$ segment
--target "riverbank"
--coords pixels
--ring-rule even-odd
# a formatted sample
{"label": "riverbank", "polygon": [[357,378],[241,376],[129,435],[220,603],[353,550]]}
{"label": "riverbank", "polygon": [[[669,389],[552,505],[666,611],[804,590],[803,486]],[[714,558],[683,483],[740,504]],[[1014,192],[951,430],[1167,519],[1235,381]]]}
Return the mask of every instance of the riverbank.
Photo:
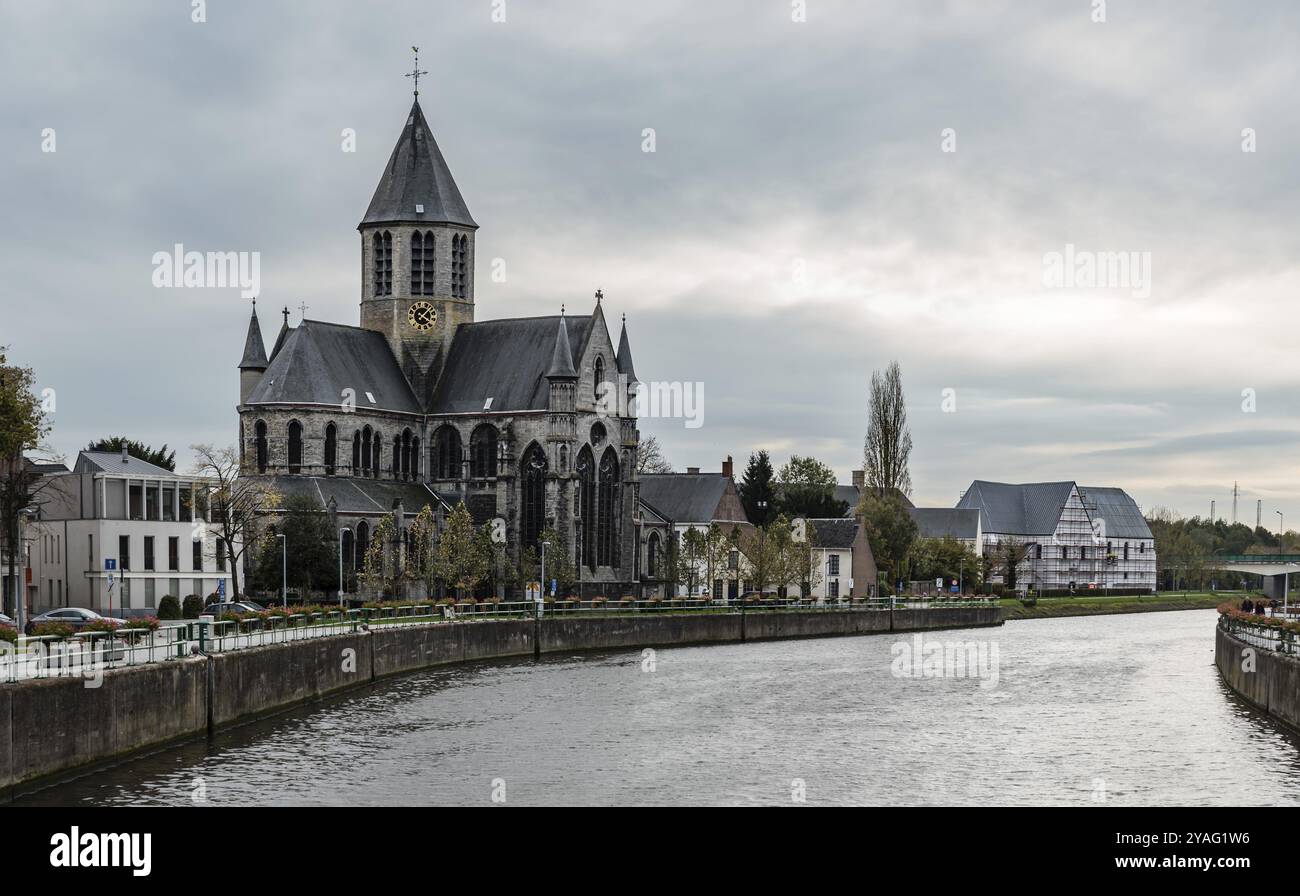
{"label": "riverbank", "polygon": [[1226,600],[1239,602],[1243,594],[1226,592],[1196,593],[1161,592],[1148,596],[1044,598],[1039,600],[1036,606],[1026,607],[1015,599],[1002,599],[999,604],[1005,620],[1052,618],[1189,610],[1213,609]]}
{"label": "riverbank", "polygon": [[1261,626],[1245,625],[1222,619],[1216,627],[1215,662],[1224,683],[1241,699],[1264,712],[1294,732],[1300,733],[1300,659],[1271,649],[1269,645],[1276,645],[1277,632]]}
{"label": "riverbank", "polygon": [[0,793],[8,798],[166,744],[211,737],[215,732],[405,672],[478,660],[531,657],[555,653],[714,644],[996,626],[1003,622],[998,607],[984,606],[921,609],[801,610],[760,610],[747,613],[698,613],[612,615],[561,614],[534,619],[393,624],[350,632],[104,671],[100,681],[78,677],[45,678],[0,684]]}

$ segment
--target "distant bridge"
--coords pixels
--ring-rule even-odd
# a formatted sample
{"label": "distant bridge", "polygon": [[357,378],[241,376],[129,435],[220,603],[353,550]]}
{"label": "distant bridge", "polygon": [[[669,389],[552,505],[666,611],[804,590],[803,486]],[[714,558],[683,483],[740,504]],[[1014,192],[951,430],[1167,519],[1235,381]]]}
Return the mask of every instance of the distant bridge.
{"label": "distant bridge", "polygon": [[1264,577],[1263,584],[1264,594],[1270,598],[1285,599],[1289,576],[1300,574],[1300,554],[1239,554],[1237,555],[1215,555],[1207,558],[1205,566],[1210,569],[1233,571],[1254,574]]}

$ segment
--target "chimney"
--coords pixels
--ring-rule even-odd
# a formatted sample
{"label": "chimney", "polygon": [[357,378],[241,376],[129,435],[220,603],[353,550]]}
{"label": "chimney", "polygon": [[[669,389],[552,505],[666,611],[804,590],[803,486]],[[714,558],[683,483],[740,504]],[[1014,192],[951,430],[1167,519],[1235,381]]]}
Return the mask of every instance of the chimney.
{"label": "chimney", "polygon": [[733,461],[732,456],[728,455],[722,464],[722,474],[730,479],[733,475]]}
{"label": "chimney", "polygon": [[121,450],[121,462],[127,465],[129,457],[127,447],[123,446]]}
{"label": "chimney", "polygon": [[860,490],[864,487],[865,481],[865,470],[854,470],[851,472],[853,488]]}
{"label": "chimney", "polygon": [[686,473],[691,474],[700,474],[700,467],[687,467]]}

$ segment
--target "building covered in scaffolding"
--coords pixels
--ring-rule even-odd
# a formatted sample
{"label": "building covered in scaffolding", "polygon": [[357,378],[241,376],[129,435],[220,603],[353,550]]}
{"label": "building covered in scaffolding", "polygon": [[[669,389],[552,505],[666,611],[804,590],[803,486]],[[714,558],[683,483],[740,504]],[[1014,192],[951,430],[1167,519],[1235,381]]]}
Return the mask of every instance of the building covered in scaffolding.
{"label": "building covered in scaffolding", "polygon": [[[1113,487],[1084,487],[1071,481],[1019,484],[1000,483],[976,480],[964,493],[957,507],[979,510],[984,554],[997,557],[1009,543],[1024,545],[1024,558],[1016,569],[1017,588],[1032,586],[1036,590],[1109,590],[1154,591],[1156,586],[1156,556],[1153,536],[1136,502],[1122,489]],[[994,561],[992,581],[1002,582],[1004,570]]]}

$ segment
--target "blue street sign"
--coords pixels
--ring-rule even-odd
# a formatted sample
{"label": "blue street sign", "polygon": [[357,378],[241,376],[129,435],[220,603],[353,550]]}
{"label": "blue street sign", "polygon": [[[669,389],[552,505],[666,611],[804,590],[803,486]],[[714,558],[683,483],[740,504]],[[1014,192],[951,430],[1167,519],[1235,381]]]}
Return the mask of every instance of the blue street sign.
{"label": "blue street sign", "polygon": [[557,588],[557,580],[552,578],[550,590],[553,598],[556,594]]}
{"label": "blue street sign", "polygon": [[226,593],[225,580],[218,580],[218,588],[217,590],[219,597],[224,598]]}
{"label": "blue street sign", "polygon": [[111,558],[106,558],[104,561],[104,567],[106,571],[111,571],[116,570],[116,560]]}

